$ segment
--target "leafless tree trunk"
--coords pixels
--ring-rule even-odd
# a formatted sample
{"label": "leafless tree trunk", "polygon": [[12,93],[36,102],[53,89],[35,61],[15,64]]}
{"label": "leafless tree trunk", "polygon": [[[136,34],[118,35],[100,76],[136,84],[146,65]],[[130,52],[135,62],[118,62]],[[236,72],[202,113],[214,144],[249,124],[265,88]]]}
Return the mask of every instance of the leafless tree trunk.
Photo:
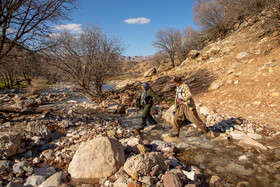
{"label": "leafless tree trunk", "polygon": [[18,67],[16,62],[16,58],[13,56],[9,56],[9,58],[5,58],[3,59],[7,62],[2,64],[1,64],[0,68],[0,72],[7,88],[10,89],[15,85],[17,74],[18,76]]}
{"label": "leafless tree trunk", "polygon": [[177,53],[178,49],[181,45],[181,33],[173,28],[168,28],[165,30],[159,30],[156,34],[156,41],[153,42],[153,46],[162,51],[163,53],[168,54],[168,55],[173,67],[175,67],[175,57]]}
{"label": "leafless tree trunk", "polygon": [[0,5],[0,25],[1,29],[0,40],[0,63],[3,63],[3,58],[9,54],[14,47],[18,44],[23,45],[34,48],[38,47],[42,47],[41,42],[41,37],[50,34],[50,24],[58,21],[62,19],[68,19],[69,11],[73,9],[77,0],[1,0]]}
{"label": "leafless tree trunk", "polygon": [[[53,38],[53,43],[56,44],[54,48],[48,50],[46,53],[51,60],[52,64],[53,65],[61,69],[70,76],[75,83],[80,86],[84,94],[89,98],[93,99],[97,96],[102,97],[102,86],[105,82],[106,79],[110,77],[116,73],[121,69],[118,64],[122,49],[119,43],[119,40],[113,37],[106,35],[99,26],[91,26],[91,25],[86,28],[82,34],[78,36],[74,36],[67,32],[63,33],[57,38]],[[92,88],[94,85],[95,91]]]}

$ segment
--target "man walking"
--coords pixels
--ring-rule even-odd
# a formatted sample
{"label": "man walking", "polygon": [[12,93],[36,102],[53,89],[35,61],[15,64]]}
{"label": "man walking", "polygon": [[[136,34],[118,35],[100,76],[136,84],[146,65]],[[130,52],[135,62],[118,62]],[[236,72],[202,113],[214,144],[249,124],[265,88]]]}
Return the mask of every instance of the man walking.
{"label": "man walking", "polygon": [[189,88],[186,84],[182,84],[182,79],[179,77],[175,77],[174,80],[175,83],[177,88],[176,91],[175,107],[176,111],[175,113],[173,126],[172,130],[171,137],[178,137],[180,129],[184,121],[187,119],[193,123],[198,127],[206,134],[207,132],[207,128],[206,126],[199,117]]}

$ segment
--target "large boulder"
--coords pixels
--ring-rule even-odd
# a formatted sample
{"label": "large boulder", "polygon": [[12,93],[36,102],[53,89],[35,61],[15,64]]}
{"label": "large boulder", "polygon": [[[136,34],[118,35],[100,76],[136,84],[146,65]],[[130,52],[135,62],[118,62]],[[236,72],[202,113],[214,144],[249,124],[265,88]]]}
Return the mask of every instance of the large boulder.
{"label": "large boulder", "polygon": [[165,111],[162,117],[165,123],[172,125],[173,125],[174,116],[175,112],[175,105],[173,105],[166,111]]}
{"label": "large boulder", "polygon": [[169,61],[161,61],[159,68],[158,67],[157,72],[165,72],[172,69],[173,67],[171,62]]}
{"label": "large boulder", "polygon": [[155,69],[154,67],[150,69],[144,73],[144,77],[150,77],[156,74],[157,72],[156,67]]}
{"label": "large boulder", "polygon": [[45,125],[39,122],[33,121],[32,121],[27,124],[27,129],[25,129],[33,135],[40,136],[44,139],[50,139],[51,137],[51,132],[49,128]]}
{"label": "large boulder", "polygon": [[7,132],[0,132],[0,156],[4,155],[8,157],[12,156],[18,153],[19,149],[20,149],[21,139],[21,135],[19,133]]}
{"label": "large boulder", "polygon": [[164,157],[161,152],[150,152],[152,153],[139,154],[128,158],[124,165],[124,169],[128,175],[129,175],[134,179],[138,180],[140,176],[145,176],[149,174],[154,166],[159,165],[160,170],[165,170],[167,169],[165,164],[164,163],[165,158]]}
{"label": "large boulder", "polygon": [[127,79],[125,80],[116,82],[115,88],[116,90],[121,89],[125,87],[134,83],[136,81],[133,79]]}
{"label": "large boulder", "polygon": [[125,160],[125,156],[123,148],[121,143],[114,139],[106,137],[98,137],[94,139],[86,142],[84,142],[80,145],[73,158],[69,166],[68,170],[73,180],[84,182],[90,182],[94,183],[99,181],[100,178],[104,178],[110,176],[116,172],[117,172],[120,167],[124,164]]}
{"label": "large boulder", "polygon": [[198,50],[191,50],[188,55],[189,58],[194,59],[200,54]]}

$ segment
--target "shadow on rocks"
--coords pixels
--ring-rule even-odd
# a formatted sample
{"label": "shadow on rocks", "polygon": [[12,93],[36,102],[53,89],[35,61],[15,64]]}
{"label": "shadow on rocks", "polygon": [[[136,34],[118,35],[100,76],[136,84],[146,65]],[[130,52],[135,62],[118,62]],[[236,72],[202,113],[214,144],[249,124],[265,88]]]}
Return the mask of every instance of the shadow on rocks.
{"label": "shadow on rocks", "polygon": [[199,69],[191,74],[188,78],[183,80],[183,82],[188,84],[193,95],[195,95],[203,93],[208,92],[208,89],[213,82],[215,81],[216,77],[215,75],[210,72],[206,69]]}

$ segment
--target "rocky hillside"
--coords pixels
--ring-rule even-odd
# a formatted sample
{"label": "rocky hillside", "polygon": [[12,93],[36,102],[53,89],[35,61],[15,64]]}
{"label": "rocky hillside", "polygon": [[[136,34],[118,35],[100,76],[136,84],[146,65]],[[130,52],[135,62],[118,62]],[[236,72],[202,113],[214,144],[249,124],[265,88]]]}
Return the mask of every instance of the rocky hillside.
{"label": "rocky hillside", "polygon": [[187,59],[179,66],[173,69],[169,70],[168,64],[161,65],[157,74],[148,78],[143,78],[139,81],[149,81],[152,83],[163,77],[167,81],[161,81],[162,84],[155,84],[159,87],[161,85],[161,89],[157,88],[158,91],[166,89],[167,84],[172,84],[172,78],[175,76],[181,76],[190,87],[196,102],[201,106],[206,106],[218,112],[246,119],[255,122],[269,125],[279,129],[280,117],[279,118],[280,109],[280,85],[279,81],[280,65],[280,46],[279,31],[272,33],[266,33],[263,27],[264,23],[268,21],[266,16],[263,14],[253,20],[250,19],[242,24],[230,35],[224,39],[210,43],[200,51],[192,51]]}

